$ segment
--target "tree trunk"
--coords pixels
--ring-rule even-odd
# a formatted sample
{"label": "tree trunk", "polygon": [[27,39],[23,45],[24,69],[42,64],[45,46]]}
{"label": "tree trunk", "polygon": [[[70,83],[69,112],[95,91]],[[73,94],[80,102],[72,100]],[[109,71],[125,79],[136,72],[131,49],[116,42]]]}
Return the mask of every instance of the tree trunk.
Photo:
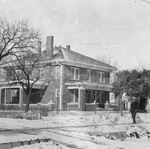
{"label": "tree trunk", "polygon": [[27,100],[26,102],[25,113],[27,113],[29,111],[30,107],[30,102],[31,92],[31,90],[27,96]]}
{"label": "tree trunk", "polygon": [[123,93],[121,93],[120,96],[121,97],[120,100],[120,108],[121,116],[123,116],[123,106],[122,97]]}

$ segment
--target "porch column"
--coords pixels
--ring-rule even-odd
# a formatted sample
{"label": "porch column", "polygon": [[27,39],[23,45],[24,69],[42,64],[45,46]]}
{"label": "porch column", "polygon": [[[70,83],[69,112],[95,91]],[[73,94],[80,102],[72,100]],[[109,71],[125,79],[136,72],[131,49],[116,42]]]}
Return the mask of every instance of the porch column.
{"label": "porch column", "polygon": [[85,88],[78,88],[78,107],[81,111],[85,111]]}
{"label": "porch column", "polygon": [[2,104],[6,104],[6,89],[4,89],[4,103]]}
{"label": "porch column", "polygon": [[63,94],[64,80],[64,67],[62,64],[60,67],[60,90],[59,101],[60,99],[59,108],[61,110],[63,110]]}
{"label": "porch column", "polygon": [[0,105],[1,103],[1,92],[2,88],[0,88]]}
{"label": "porch column", "polygon": [[149,111],[150,111],[150,99],[148,99],[147,102],[148,102],[147,105],[146,110]]}
{"label": "porch column", "polygon": [[22,87],[18,88],[20,89],[19,96],[19,104],[22,108],[23,106],[23,88]]}

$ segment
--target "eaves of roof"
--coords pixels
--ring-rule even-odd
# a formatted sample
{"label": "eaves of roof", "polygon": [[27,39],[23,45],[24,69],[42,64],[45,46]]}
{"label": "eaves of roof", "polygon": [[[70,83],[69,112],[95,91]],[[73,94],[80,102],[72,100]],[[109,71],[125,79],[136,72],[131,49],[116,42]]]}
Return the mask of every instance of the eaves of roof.
{"label": "eaves of roof", "polygon": [[[16,80],[17,81],[8,81],[10,82],[6,81],[2,81],[0,82],[0,86],[5,86],[3,85],[8,86],[10,87],[14,85],[15,86],[22,86],[18,83],[20,82]],[[49,85],[48,84],[48,83],[43,82],[45,81],[39,80],[38,81],[34,83],[33,88],[38,88],[36,87],[40,88],[41,87],[42,88]],[[31,79],[30,81],[31,85],[33,82]],[[23,80],[25,84],[26,81],[27,80]]]}
{"label": "eaves of roof", "polygon": [[77,61],[73,61],[62,59],[63,60],[59,60],[58,62],[64,65],[67,65],[77,67],[85,68],[89,69],[98,70],[109,72],[115,71],[118,70],[114,67],[110,67],[98,65],[91,64],[78,62]]}
{"label": "eaves of roof", "polygon": [[62,48],[62,52],[64,56],[64,59],[68,61],[73,61],[87,64],[99,66],[111,68],[111,69],[113,68],[117,69],[116,68],[110,65],[100,61],[87,56],[81,54],[71,50],[68,50],[64,48]]}

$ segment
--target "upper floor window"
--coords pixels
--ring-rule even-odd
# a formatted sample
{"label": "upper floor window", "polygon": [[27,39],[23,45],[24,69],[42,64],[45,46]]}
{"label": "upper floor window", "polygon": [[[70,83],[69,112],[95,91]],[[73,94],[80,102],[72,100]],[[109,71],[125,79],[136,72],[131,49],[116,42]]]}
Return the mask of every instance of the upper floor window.
{"label": "upper floor window", "polygon": [[80,73],[79,68],[71,67],[72,79],[79,80],[80,77]]}
{"label": "upper floor window", "polygon": [[39,78],[42,80],[46,79],[47,71],[46,67],[41,67],[39,70]]}
{"label": "upper floor window", "polygon": [[60,97],[60,90],[59,89],[55,89],[55,97]]}
{"label": "upper floor window", "polygon": [[5,70],[2,68],[0,68],[0,81],[2,81],[6,80],[6,72],[7,74],[6,70]]}
{"label": "upper floor window", "polygon": [[23,79],[22,76],[22,71],[20,70],[12,70],[12,79],[14,80]]}
{"label": "upper floor window", "polygon": [[34,68],[31,73],[31,79],[37,79],[38,78],[39,79],[41,74],[41,70],[39,73],[39,70],[35,68]]}
{"label": "upper floor window", "polygon": [[88,81],[91,81],[91,70],[87,70],[87,73]]}
{"label": "upper floor window", "polygon": [[103,72],[98,72],[98,75],[100,83],[105,83],[105,73]]}
{"label": "upper floor window", "polygon": [[55,79],[58,79],[60,76],[60,66],[56,66],[55,69]]}
{"label": "upper floor window", "polygon": [[44,69],[42,68],[40,68],[40,79],[44,79]]}
{"label": "upper floor window", "polygon": [[21,70],[15,70],[16,74],[19,75],[21,74]]}

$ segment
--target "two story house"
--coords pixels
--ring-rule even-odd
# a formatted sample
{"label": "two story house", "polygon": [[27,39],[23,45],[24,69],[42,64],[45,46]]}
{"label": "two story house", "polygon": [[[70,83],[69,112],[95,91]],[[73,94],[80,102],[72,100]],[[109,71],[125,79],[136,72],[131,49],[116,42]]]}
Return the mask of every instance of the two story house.
{"label": "two story house", "polygon": [[[69,110],[79,110],[83,111],[88,110],[92,110],[96,103],[97,107],[104,108],[104,104],[109,101],[109,94],[112,90],[112,86],[110,84],[110,73],[116,70],[116,68],[112,66],[91,58],[71,50],[69,45],[65,47],[60,46],[58,47],[54,46],[54,37],[49,35],[46,39],[46,50],[41,51],[41,41],[38,45],[38,50],[40,54],[41,54],[43,58],[40,63],[39,67],[40,73],[40,79],[33,87],[33,92],[41,91],[35,94],[34,94],[30,103],[31,104],[35,104],[39,103],[44,104],[51,103],[58,107],[59,109],[64,111]],[[16,104],[20,105],[20,106],[26,102],[26,98],[22,88],[16,85],[10,86],[4,81],[0,86],[1,96],[0,104]],[[13,97],[16,101],[14,103]],[[41,90],[41,86],[43,87]]]}

